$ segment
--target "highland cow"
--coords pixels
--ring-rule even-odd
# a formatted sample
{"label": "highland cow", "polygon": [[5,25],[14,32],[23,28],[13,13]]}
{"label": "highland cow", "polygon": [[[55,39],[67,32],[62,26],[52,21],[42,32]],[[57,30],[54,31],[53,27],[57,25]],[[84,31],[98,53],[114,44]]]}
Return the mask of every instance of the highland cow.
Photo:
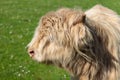
{"label": "highland cow", "polygon": [[120,19],[117,13],[107,8],[100,5],[97,5],[85,12],[81,11],[83,10],[78,10],[66,8],[63,8],[56,11],[47,13],[46,15],[41,18],[38,27],[36,28],[34,36],[32,40],[28,45],[28,50],[29,54],[33,59],[39,61],[37,62],[48,63],[53,64],[62,68],[66,70],[70,73],[71,77],[72,80],[119,80],[120,78],[120,27]]}

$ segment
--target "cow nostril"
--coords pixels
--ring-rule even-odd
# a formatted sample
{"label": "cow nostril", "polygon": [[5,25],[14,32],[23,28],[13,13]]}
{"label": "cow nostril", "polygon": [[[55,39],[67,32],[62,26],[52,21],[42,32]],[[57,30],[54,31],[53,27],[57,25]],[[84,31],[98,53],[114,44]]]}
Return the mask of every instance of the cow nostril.
{"label": "cow nostril", "polygon": [[30,57],[33,57],[35,52],[32,50],[30,50],[29,53]]}
{"label": "cow nostril", "polygon": [[34,51],[33,50],[28,53],[33,54],[34,54]]}

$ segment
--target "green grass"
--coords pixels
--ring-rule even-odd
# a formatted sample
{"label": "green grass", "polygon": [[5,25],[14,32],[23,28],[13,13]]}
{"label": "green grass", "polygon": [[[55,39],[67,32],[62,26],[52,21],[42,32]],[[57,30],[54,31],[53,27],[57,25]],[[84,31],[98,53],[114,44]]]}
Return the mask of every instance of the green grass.
{"label": "green grass", "polygon": [[70,79],[68,74],[65,71],[54,66],[47,66],[49,65],[40,64],[34,61],[29,57],[25,48],[25,47],[29,42],[31,39],[40,17],[46,13],[47,12],[53,10],[55,10],[61,7],[68,7],[72,8],[77,7],[81,8],[84,10],[85,10],[91,7],[96,4],[103,4],[103,5],[108,7],[119,13],[120,13],[120,1],[118,0],[0,0],[0,80],[68,80]]}

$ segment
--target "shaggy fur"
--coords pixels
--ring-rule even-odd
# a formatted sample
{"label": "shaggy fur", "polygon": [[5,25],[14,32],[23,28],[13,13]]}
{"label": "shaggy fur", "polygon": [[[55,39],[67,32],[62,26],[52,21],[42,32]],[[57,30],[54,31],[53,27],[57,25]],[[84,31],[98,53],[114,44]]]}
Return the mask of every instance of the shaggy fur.
{"label": "shaggy fur", "polygon": [[42,17],[38,26],[35,32],[35,34],[32,40],[29,44],[28,47],[28,51],[31,57],[39,62],[48,63],[54,64],[66,70],[70,73],[71,77],[72,80],[119,80],[120,64],[119,66],[120,60],[120,19],[118,15],[113,11],[100,5],[96,5],[96,6],[85,12],[85,13],[81,10],[77,10],[65,8],[60,9],[54,12],[47,13],[46,15]]}

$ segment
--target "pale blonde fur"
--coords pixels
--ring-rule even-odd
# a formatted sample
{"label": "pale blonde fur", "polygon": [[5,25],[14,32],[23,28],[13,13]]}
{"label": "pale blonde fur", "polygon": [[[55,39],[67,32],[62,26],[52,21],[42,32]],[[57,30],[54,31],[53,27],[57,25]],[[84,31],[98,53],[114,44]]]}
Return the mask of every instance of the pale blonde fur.
{"label": "pale blonde fur", "polygon": [[32,40],[28,45],[28,52],[30,53],[31,51],[34,52],[32,58],[40,62],[54,64],[66,70],[70,73],[71,77],[72,80],[119,80],[120,65],[120,19],[116,12],[113,11],[107,8],[100,5],[97,5],[92,8],[86,11],[85,13],[81,10],[77,10],[73,9],[65,8],[60,9],[54,12],[50,12],[48,13],[40,19],[40,23],[36,29],[35,34]]}

